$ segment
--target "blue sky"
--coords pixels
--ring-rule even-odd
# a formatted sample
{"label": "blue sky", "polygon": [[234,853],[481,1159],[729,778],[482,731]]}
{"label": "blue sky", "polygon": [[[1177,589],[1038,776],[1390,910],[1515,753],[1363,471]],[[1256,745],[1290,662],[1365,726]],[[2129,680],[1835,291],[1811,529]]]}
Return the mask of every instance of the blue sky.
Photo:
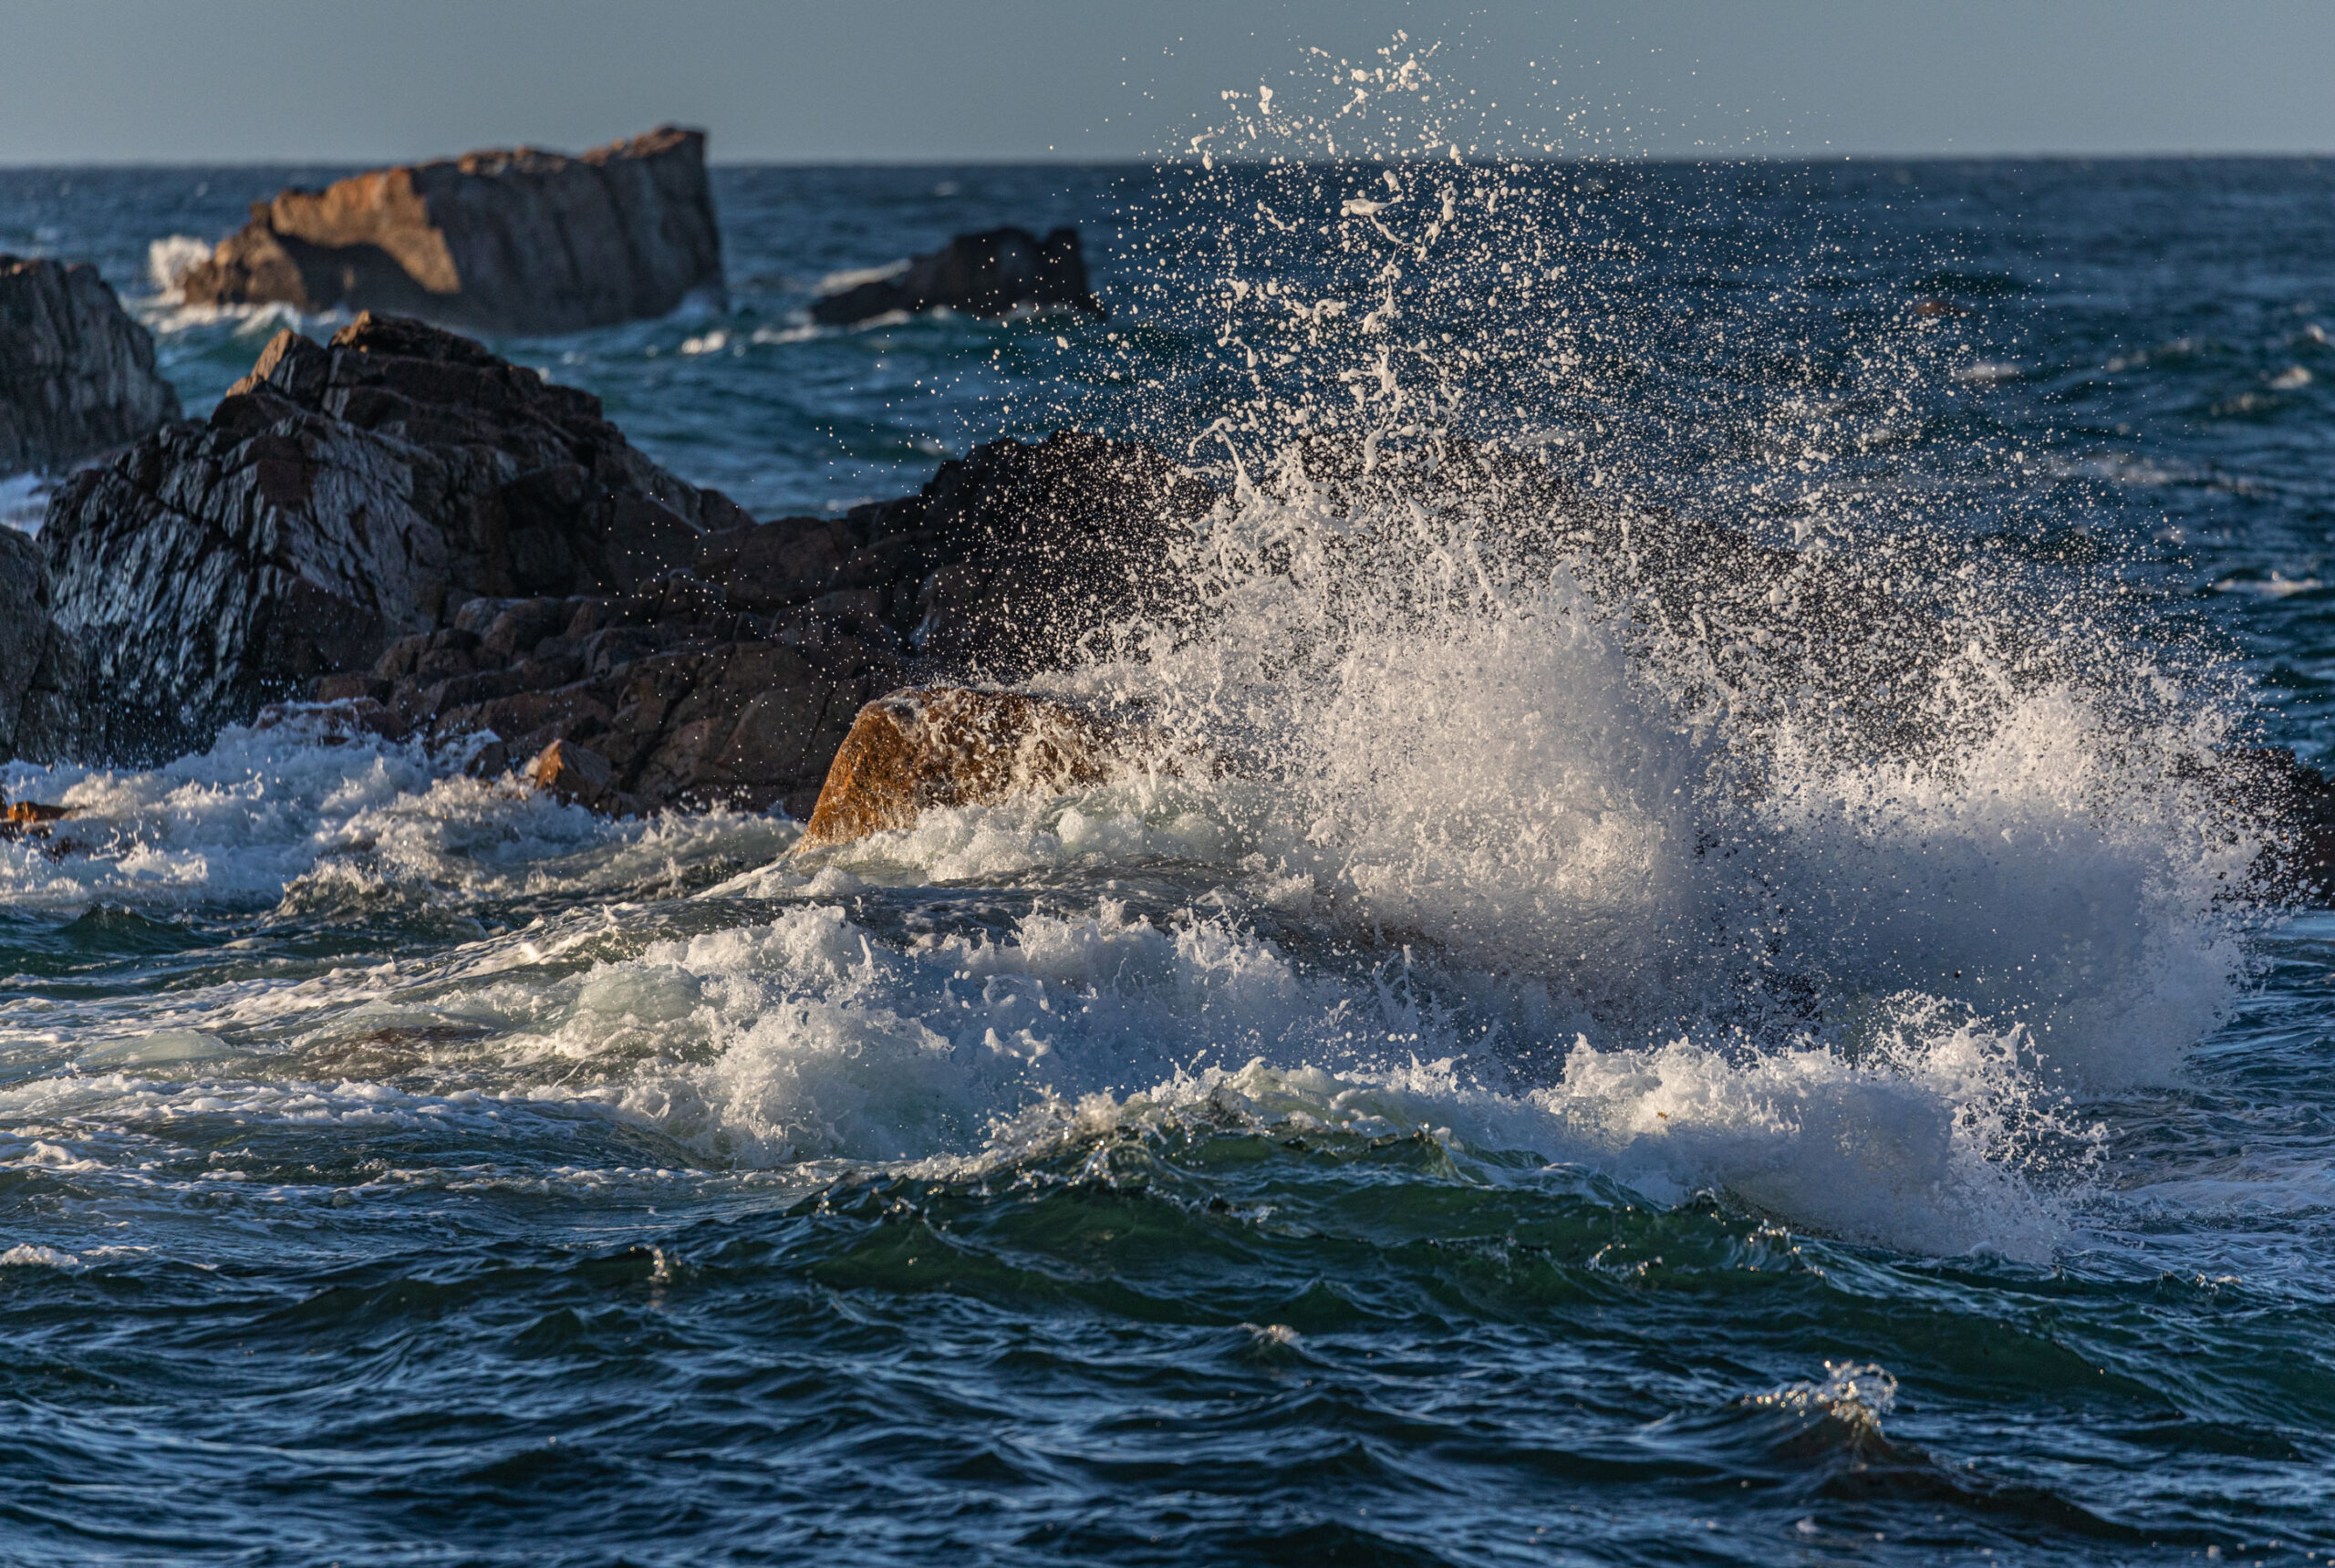
{"label": "blue sky", "polygon": [[1656,155],[2335,151],[2335,0],[1642,0],[1636,4],[1409,5],[1400,0],[0,0],[0,163],[401,160],[524,140],[574,150],[669,119],[710,127],[715,157],[733,161],[1111,160],[1152,155],[1218,116],[1220,91],[1282,80],[1312,47],[1362,58],[1404,29],[1417,47],[1437,43],[1439,77],[1499,105],[1505,133],[1572,151]]}

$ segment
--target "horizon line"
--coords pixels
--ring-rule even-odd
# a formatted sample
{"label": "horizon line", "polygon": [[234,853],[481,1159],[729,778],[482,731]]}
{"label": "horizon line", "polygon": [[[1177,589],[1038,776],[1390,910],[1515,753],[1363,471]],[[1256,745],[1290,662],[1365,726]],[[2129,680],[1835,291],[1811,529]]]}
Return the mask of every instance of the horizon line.
{"label": "horizon line", "polygon": [[[1504,153],[1469,155],[1468,166],[1512,163],[1559,165],[1648,165],[1887,163],[2216,161],[2335,160],[2335,147],[2327,149],[2050,151],[1964,152],[1952,151],[1800,152]],[[927,157],[708,159],[707,168],[718,170],[801,169],[1159,169],[1190,162],[1181,153],[1084,159],[1055,155],[945,159]],[[0,161],[0,172],[293,168],[304,165],[363,170],[402,167],[458,158],[481,149],[407,160],[341,160],[333,158],[101,159],[70,161]],[[1287,161],[1304,164],[1449,162],[1448,158],[1406,159],[1326,157]],[[1217,166],[1271,167],[1272,160],[1218,156]]]}

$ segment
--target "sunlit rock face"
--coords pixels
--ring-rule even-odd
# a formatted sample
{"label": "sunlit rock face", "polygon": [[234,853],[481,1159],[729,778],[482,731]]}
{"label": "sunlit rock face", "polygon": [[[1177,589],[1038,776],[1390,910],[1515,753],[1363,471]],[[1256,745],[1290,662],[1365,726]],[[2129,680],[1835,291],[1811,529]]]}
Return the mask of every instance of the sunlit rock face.
{"label": "sunlit rock face", "polygon": [[667,314],[690,296],[718,299],[724,288],[720,242],[705,168],[703,132],[666,127],[574,157],[526,148],[473,152],[459,158],[368,171],[317,191],[291,189],[253,207],[251,221],[180,281],[188,304],[286,304],[310,313],[338,308],[395,311],[471,330],[526,333],[564,332]]}
{"label": "sunlit rock face", "polygon": [[940,687],[898,691],[863,708],[834,760],[802,843],[806,849],[846,843],[882,831],[912,827],[925,811],[938,807],[988,805],[1022,794],[1051,794],[1103,782],[1132,763],[1134,742],[1113,724],[1077,706],[1024,693]]}

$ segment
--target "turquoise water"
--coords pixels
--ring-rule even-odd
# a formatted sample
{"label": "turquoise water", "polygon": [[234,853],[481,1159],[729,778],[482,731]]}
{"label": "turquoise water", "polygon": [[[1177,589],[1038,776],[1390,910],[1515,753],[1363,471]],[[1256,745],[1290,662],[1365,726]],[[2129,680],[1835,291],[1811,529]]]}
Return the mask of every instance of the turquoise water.
{"label": "turquoise water", "polygon": [[[81,805],[70,854],[0,845],[0,1558],[122,1563],[1831,1563],[2312,1562],[2335,1552],[2335,1092],[2328,1089],[2335,923],[2227,898],[2255,826],[2185,791],[2183,767],[2232,742],[2329,746],[2335,169],[2300,161],[1419,169],[1321,161],[1284,169],[721,169],[729,310],[496,348],[591,390],[658,459],[771,517],[900,493],[975,441],[1071,424],[1145,437],[1239,490],[1207,544],[1230,567],[1201,633],[1062,681],[1131,689],[1256,768],[959,814],[824,859],[788,859],[794,824],[744,815],[607,823],[400,750],[245,732],[149,775],[11,766],[8,793]],[[1439,431],[1497,441],[1577,480],[1582,515],[1676,506],[1935,607],[1970,649],[1885,699],[1937,721],[1910,753],[1865,747],[1809,680],[1737,675],[1716,709],[1693,646],[1634,642],[1512,514],[1311,497],[1279,463],[1295,438],[1433,452]],[[225,233],[253,198],[331,170],[0,171],[0,247],[92,257],[161,334],[164,367],[199,414],[281,322],[180,310],[147,274],[152,241]],[[799,310],[818,281],[1000,222],[1080,224],[1113,315],[811,330]]]}

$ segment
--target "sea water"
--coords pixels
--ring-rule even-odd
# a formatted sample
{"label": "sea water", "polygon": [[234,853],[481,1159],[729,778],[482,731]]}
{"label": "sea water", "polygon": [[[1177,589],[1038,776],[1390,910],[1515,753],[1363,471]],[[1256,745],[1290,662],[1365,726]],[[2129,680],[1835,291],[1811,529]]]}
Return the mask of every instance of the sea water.
{"label": "sea water", "polygon": [[[2316,1561],[2335,1551],[2335,1091],[2328,1087],[2335,923],[2261,896],[2247,870],[2277,829],[2216,771],[2239,747],[2327,748],[2335,166],[2292,161],[1585,164],[1473,144],[1409,103],[1441,89],[1396,56],[1328,71],[1310,100],[1239,101],[1189,152],[1144,168],[717,169],[728,306],[496,349],[586,389],[655,458],[772,517],[902,493],[977,441],[1068,424],[1153,441],[1225,496],[1173,554],[1193,598],[1172,620],[1120,627],[1045,685],[1132,702],[1219,766],[961,811],[813,856],[777,814],[602,819],[403,744],[244,729],[152,773],[11,764],[7,794],[76,806],[52,839],[0,845],[0,1558],[27,1562],[2032,1562]],[[0,171],[0,248],[93,259],[159,337],[163,369],[200,415],[292,315],[181,306],[171,273],[272,190],[336,170]],[[1111,316],[806,323],[821,283],[1001,222],[1079,224]],[[1752,537],[1775,583],[1747,594],[1736,558],[1662,554],[1688,523]],[[1928,628],[1879,668],[1838,607]]]}

